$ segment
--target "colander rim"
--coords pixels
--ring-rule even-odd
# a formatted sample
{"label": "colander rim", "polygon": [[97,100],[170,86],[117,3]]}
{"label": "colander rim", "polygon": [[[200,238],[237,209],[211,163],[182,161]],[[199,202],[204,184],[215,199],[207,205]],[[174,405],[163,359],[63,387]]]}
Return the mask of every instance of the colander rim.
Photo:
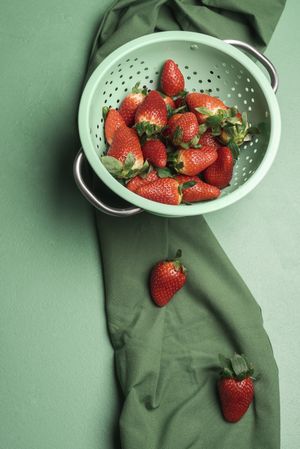
{"label": "colander rim", "polygon": [[[104,59],[95,69],[88,80],[82,93],[79,106],[78,120],[79,132],[83,150],[90,164],[97,175],[113,192],[130,203],[152,213],[165,216],[175,217],[200,215],[219,210],[234,203],[249,193],[260,183],[271,167],[277,153],[280,139],[281,129],[280,113],[277,99],[266,77],[259,67],[246,55],[240,50],[217,38],[199,33],[183,31],[166,31],[146,35],[133,40],[121,46]],[[89,126],[89,109],[95,91],[104,70],[107,71],[122,58],[132,51],[140,48],[149,43],[172,41],[189,41],[193,44],[203,44],[219,50],[237,60],[251,74],[258,84],[267,102],[270,113],[270,139],[264,157],[253,175],[242,185],[232,192],[211,201],[195,203],[191,205],[182,204],[177,206],[163,204],[146,199],[130,191],[116,180],[104,167],[94,149]]]}

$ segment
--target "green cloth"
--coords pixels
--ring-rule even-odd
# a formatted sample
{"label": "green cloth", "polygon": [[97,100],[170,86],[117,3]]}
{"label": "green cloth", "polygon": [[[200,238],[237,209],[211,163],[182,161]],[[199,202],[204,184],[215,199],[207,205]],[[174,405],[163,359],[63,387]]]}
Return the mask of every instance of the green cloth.
{"label": "green cloth", "polygon": [[89,63],[89,73],[109,54],[118,47],[135,38],[157,31],[184,30],[205,33],[223,39],[237,39],[249,42],[257,48],[263,50],[269,41],[285,4],[285,0],[204,0],[200,1],[192,0],[117,0],[104,16],[95,39]]}
{"label": "green cloth", "polygon": [[[126,219],[113,218],[102,214],[96,214],[103,264],[108,326],[115,353],[117,373],[124,399],[120,419],[121,449],[233,449],[279,449],[280,443],[278,373],[268,336],[264,331],[261,310],[214,237],[203,217],[168,219],[145,213]],[[142,1],[124,0],[116,3],[105,15],[96,37],[89,65],[89,73],[113,50],[129,40],[154,31],[180,29],[203,32],[222,38],[233,38],[245,40],[261,48],[265,46],[270,38],[284,5],[283,1],[276,0],[260,1],[204,1],[200,2],[179,0],[170,1],[156,0]],[[255,365],[260,377],[255,386],[255,400],[241,422],[232,425],[224,421],[219,406],[216,388],[218,373],[218,353],[231,356],[234,351],[246,354]],[[149,271],[156,261],[174,256],[178,248],[182,249],[184,262],[189,271],[187,284],[164,309],[156,307],[149,296],[148,281]],[[103,196],[107,189],[98,184]]]}

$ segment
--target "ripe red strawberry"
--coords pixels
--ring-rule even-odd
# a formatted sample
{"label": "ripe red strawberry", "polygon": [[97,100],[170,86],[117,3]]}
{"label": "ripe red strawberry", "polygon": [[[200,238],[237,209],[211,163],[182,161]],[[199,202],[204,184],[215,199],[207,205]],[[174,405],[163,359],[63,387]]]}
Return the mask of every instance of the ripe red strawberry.
{"label": "ripe red strawberry", "polygon": [[126,125],[130,127],[134,125],[135,118],[135,114],[138,106],[143,102],[146,96],[147,92],[146,90],[139,89],[139,82],[133,88],[131,93],[130,93],[125,97],[120,106],[119,111],[120,114],[123,118],[126,124]]}
{"label": "ripe red strawberry", "polygon": [[183,75],[177,65],[173,60],[169,59],[164,64],[161,76],[160,81],[161,88],[164,93],[169,96],[173,96],[177,95],[184,90],[185,83]]}
{"label": "ripe red strawberry", "polygon": [[136,131],[124,126],[117,129],[114,135],[112,143],[108,150],[107,155],[115,158],[124,163],[128,153],[132,153],[135,158],[135,164],[133,168],[140,168],[143,164],[144,160],[139,140]]}
{"label": "ripe red strawberry", "polygon": [[231,150],[227,147],[220,147],[217,153],[218,156],[215,162],[207,168],[204,172],[204,178],[206,182],[217,187],[221,189],[229,185],[232,177],[233,172],[234,160]]}
{"label": "ripe red strawberry", "polygon": [[112,143],[108,150],[107,155],[101,157],[101,161],[110,173],[118,178],[127,178],[132,176],[136,170],[141,170],[144,164],[144,160],[138,136],[135,130],[127,127],[125,125],[120,127],[115,131]]}
{"label": "ripe red strawberry", "polygon": [[195,176],[178,175],[174,177],[179,183],[181,185],[190,182],[195,182],[195,185],[187,188],[183,188],[183,199],[182,197],[183,202],[190,203],[202,201],[215,199],[221,194],[220,190],[216,187],[206,183],[201,180]]}
{"label": "ripe red strawberry", "polygon": [[179,183],[175,179],[171,178],[161,178],[157,180],[143,185],[136,189],[136,193],[143,197],[153,201],[158,202],[165,204],[176,205],[180,204],[182,198],[182,194],[179,188]]}
{"label": "ripe red strawberry", "polygon": [[208,130],[202,134],[198,142],[201,146],[211,146],[218,150],[221,145],[211,133],[212,132]]}
{"label": "ripe red strawberry", "polygon": [[178,120],[183,114],[179,113],[172,115],[168,121],[167,124],[166,128],[164,129],[162,133],[164,137],[169,137],[174,133],[176,128],[176,124]]}
{"label": "ripe red strawberry", "polygon": [[166,166],[167,162],[167,152],[166,147],[160,140],[156,139],[152,139],[147,141],[146,141],[142,148],[143,155],[145,160],[148,160],[150,163],[159,168],[163,168]]}
{"label": "ripe red strawberry", "polygon": [[196,145],[198,141],[199,125],[196,116],[192,112],[182,113],[179,118],[175,120],[169,128],[171,132],[170,137],[174,145],[183,147],[187,148]]}
{"label": "ripe red strawberry", "polygon": [[244,356],[235,353],[231,359],[226,359],[222,356],[222,361],[224,365],[218,385],[218,391],[223,415],[226,421],[233,423],[239,421],[248,409],[253,400],[254,394],[254,385],[251,376],[253,376],[253,369]]}
{"label": "ripe red strawberry", "polygon": [[135,118],[135,126],[137,131],[140,136],[145,133],[147,136],[151,136],[160,132],[163,127],[167,125],[167,109],[164,101],[160,94],[156,91],[151,91],[146,97],[144,101],[138,107],[136,111]]}
{"label": "ripe red strawberry", "polygon": [[191,182],[192,181],[196,183],[200,181],[200,178],[197,176],[191,176],[180,174],[178,174],[173,178],[176,179],[179,183],[181,185],[187,182]]}
{"label": "ripe red strawberry", "polygon": [[152,170],[145,176],[136,176],[129,180],[129,181],[126,185],[127,188],[133,192],[137,192],[135,191],[141,186],[150,182],[152,182],[158,179],[160,179],[157,174],[157,170]]}
{"label": "ripe red strawberry", "polygon": [[179,150],[175,155],[173,163],[175,170],[179,173],[191,176],[195,176],[204,170],[214,162],[217,158],[218,154],[214,147],[206,146],[201,147],[203,148],[197,149],[192,148]]}
{"label": "ripe red strawberry", "polygon": [[121,126],[122,126],[126,125],[124,120],[118,111],[114,109],[103,108],[103,113],[105,116],[105,137],[108,144],[110,145],[112,142],[115,131]]}
{"label": "ripe red strawberry", "polygon": [[158,262],[151,270],[150,279],[150,288],[151,296],[154,301],[158,306],[162,307],[166,305],[172,298],[176,292],[182,288],[186,281],[186,269],[182,264],[179,259],[181,256],[181,251],[178,249],[175,260],[166,260]]}
{"label": "ripe red strawberry", "polygon": [[[209,116],[218,114],[218,110],[226,110],[229,108],[221,100],[213,96],[207,94],[194,92],[195,93],[188,93],[185,98],[187,104],[190,111],[194,112],[197,117],[199,124],[204,123]],[[203,112],[197,110],[196,108],[203,108]]]}
{"label": "ripe red strawberry", "polygon": [[171,110],[175,109],[175,103],[173,99],[169,96],[162,94],[162,97],[166,105],[168,112],[173,111]]}

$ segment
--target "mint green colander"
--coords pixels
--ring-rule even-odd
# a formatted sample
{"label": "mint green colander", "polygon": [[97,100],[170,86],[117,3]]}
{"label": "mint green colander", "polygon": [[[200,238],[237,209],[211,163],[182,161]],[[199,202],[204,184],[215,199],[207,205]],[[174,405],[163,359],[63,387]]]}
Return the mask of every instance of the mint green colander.
{"label": "mint green colander", "polygon": [[[176,217],[198,215],[218,210],[231,204],[242,198],[254,188],[265,176],[275,157],[279,144],[281,123],[279,108],[275,94],[278,84],[278,78],[274,67],[268,59],[248,44],[238,41],[223,41],[209,36],[191,32],[175,31],[151,34],[134,40],[122,46],[106,58],[95,70],[88,81],[82,95],[79,110],[79,130],[82,147],[74,162],[74,177],[81,192],[97,209],[114,216],[129,216],[145,211],[168,217]],[[213,95],[219,96],[229,106],[237,106],[240,111],[246,111],[251,125],[260,125],[261,132],[242,146],[239,158],[234,168],[234,173],[230,186],[223,190],[221,196],[215,200],[179,206],[166,205],[143,198],[130,191],[113,178],[101,163],[100,158],[105,149],[102,112],[103,106],[117,107],[136,82],[140,81],[142,86],[152,89],[158,88],[159,75],[165,59],[174,59],[184,74],[187,90],[203,92],[207,90]],[[132,205],[127,208],[115,208],[105,203],[88,188],[82,176],[82,172],[85,156],[98,177],[116,194]],[[259,67],[236,46],[240,47],[261,62],[269,74],[271,84]]]}

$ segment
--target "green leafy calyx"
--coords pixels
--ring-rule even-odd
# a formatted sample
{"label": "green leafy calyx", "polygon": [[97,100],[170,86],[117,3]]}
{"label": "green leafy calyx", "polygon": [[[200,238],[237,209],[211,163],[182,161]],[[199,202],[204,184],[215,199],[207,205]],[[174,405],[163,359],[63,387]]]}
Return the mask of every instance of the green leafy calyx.
{"label": "green leafy calyx", "polygon": [[146,96],[147,94],[147,89],[145,88],[142,89],[138,86],[140,86],[140,82],[137,82],[134,86],[131,91],[133,94],[137,94],[141,93]]}
{"label": "green leafy calyx", "polygon": [[150,137],[161,132],[162,128],[161,126],[158,126],[149,122],[145,121],[141,122],[140,122],[135,125],[135,128],[137,132],[140,137],[144,134],[148,137]]}
{"label": "green leafy calyx", "polygon": [[[221,142],[226,145],[233,143],[238,146],[242,145],[246,141],[251,140],[251,136],[260,132],[257,128],[251,127],[249,125],[246,111],[241,115],[231,116],[225,119],[225,121],[221,124],[221,128],[219,134],[216,134]],[[234,108],[231,108],[230,111],[232,111],[231,114],[233,114]]]}
{"label": "green leafy calyx", "polygon": [[182,128],[179,126],[177,126],[175,130],[173,135],[172,140],[175,145],[180,144],[182,140],[183,132]]}
{"label": "green leafy calyx", "polygon": [[149,165],[148,161],[145,161],[142,167],[137,169],[133,168],[136,161],[135,157],[132,153],[128,153],[124,162],[123,163],[114,157],[105,155],[106,156],[101,156],[101,161],[110,174],[119,180],[122,179],[126,180],[130,179],[135,176],[143,174],[149,170]]}
{"label": "green leafy calyx", "polygon": [[254,373],[254,369],[252,364],[248,362],[247,358],[243,355],[235,353],[231,358],[227,358],[220,354],[219,359],[222,366],[222,369],[219,375],[224,378],[230,378],[235,379],[240,381],[249,377],[253,378]]}
{"label": "green leafy calyx", "polygon": [[109,107],[105,106],[102,108],[102,115],[104,120],[106,120],[107,115],[109,111]]}
{"label": "green leafy calyx", "polygon": [[169,168],[165,167],[166,168],[160,168],[157,170],[157,174],[159,178],[166,178],[173,177],[173,176]]}

